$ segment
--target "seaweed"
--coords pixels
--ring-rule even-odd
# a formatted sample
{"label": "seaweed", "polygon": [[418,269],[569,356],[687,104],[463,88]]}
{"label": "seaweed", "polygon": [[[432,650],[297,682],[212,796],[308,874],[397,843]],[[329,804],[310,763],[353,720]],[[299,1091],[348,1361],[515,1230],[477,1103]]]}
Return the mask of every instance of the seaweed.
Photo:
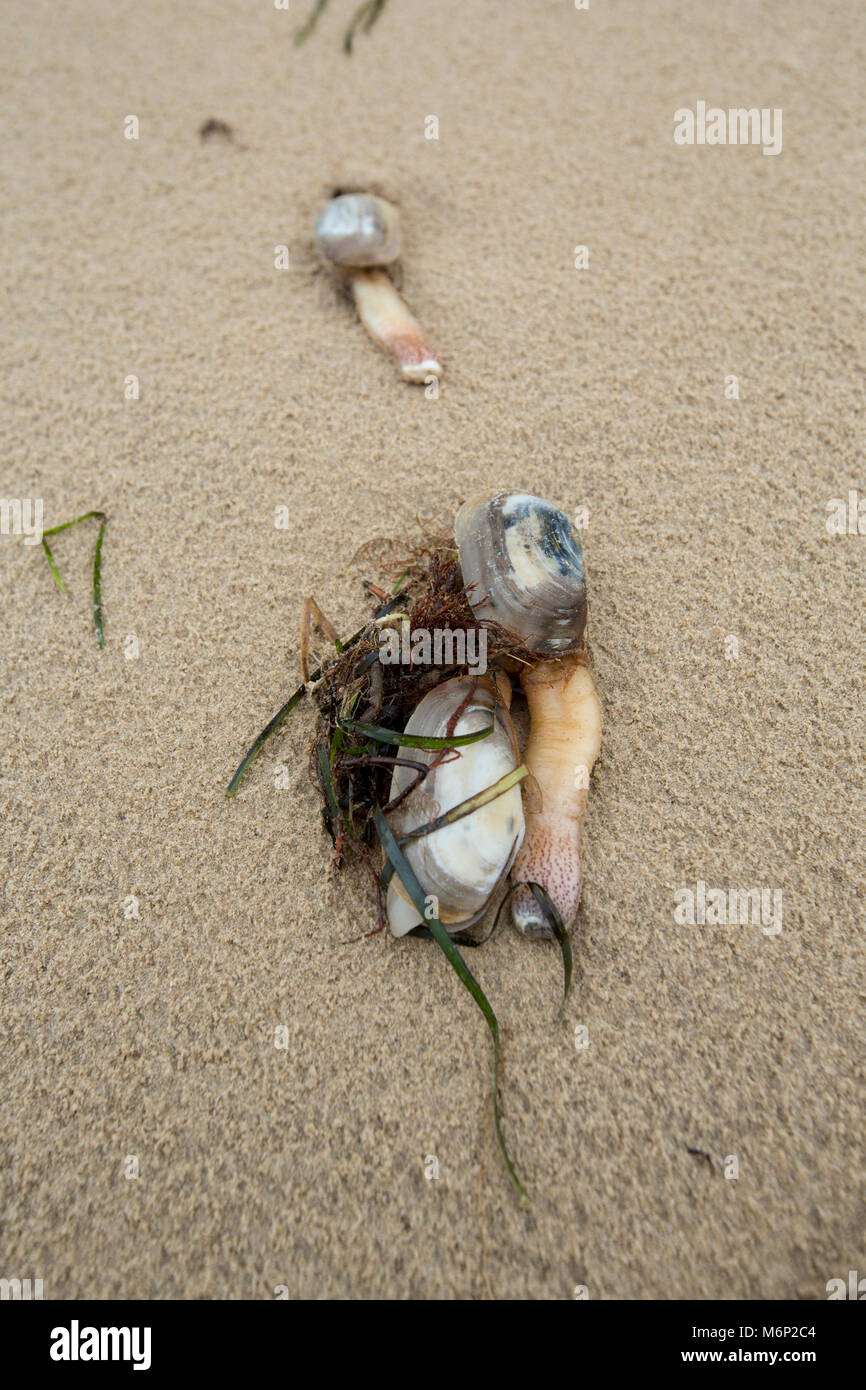
{"label": "seaweed", "polygon": [[[369,33],[380,16],[385,6],[386,0],[362,0],[351,16],[343,37],[343,50],[348,55],[352,55],[355,36],[360,28],[364,33]],[[314,0],[306,19],[303,24],[295,33],[294,42],[296,46],[302,45],[315,29],[329,0]]]}
{"label": "seaweed", "polygon": [[88,519],[94,518],[100,521],[94,553],[92,576],[92,608],[96,638],[101,649],[105,646],[103,624],[101,586],[101,561],[103,540],[107,519],[106,514],[99,510],[91,510],[69,521],[47,529],[42,533],[42,546],[57,588],[62,593],[68,592],[67,587],[60,574],[54,559],[52,551],[45,539],[46,536],[58,534]]}

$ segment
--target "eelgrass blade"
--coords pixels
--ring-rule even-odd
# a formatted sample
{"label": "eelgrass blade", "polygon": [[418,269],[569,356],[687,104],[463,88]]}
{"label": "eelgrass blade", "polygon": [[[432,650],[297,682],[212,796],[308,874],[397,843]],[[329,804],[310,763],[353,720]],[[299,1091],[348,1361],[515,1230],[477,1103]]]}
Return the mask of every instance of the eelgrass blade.
{"label": "eelgrass blade", "polygon": [[101,521],[94,554],[93,575],[93,595],[92,604],[96,636],[100,648],[104,648],[104,636],[102,616],[101,587],[101,555],[103,538],[107,519],[105,513],[100,510],[91,510],[69,521],[47,529],[42,533],[42,546],[57,588],[63,593],[68,592],[67,586],[60,575],[51,550],[46,541],[45,536],[58,534],[87,519],[96,518]]}
{"label": "eelgrass blade", "polygon": [[342,818],[334,784],[329,750],[325,743],[320,743],[318,750],[318,764],[331,820],[332,831],[335,837],[341,828]]}
{"label": "eelgrass blade", "polygon": [[68,592],[67,587],[60,574],[53,557],[52,551],[45,540],[43,534],[42,543],[43,549],[46,557],[57,588],[62,593]]}
{"label": "eelgrass blade", "polygon": [[547,892],[540,884],[530,881],[527,885],[531,890],[554,932],[562,951],[564,971],[564,992],[560,1013],[561,1017],[570,990],[573,971],[573,955],[569,936],[561,915]]}
{"label": "eelgrass blade", "polygon": [[389,755],[372,755],[364,748],[361,755],[356,755],[354,751],[346,747],[342,761],[342,767],[366,766],[399,766],[426,773],[430,772],[429,765],[415,760],[396,757]]}
{"label": "eelgrass blade", "polygon": [[226,790],[226,796],[233,797],[244,774],[267,740],[296,706],[307,692],[307,686],[301,685],[260,733],[245,755],[235,772]]}
{"label": "eelgrass blade", "polygon": [[[423,837],[446,825],[454,822],[471,814],[482,806],[498,798],[528,775],[528,767],[522,765],[482,791],[456,805],[442,815],[413,829],[398,837],[398,843],[401,847],[410,840]],[[386,865],[380,880],[381,888],[386,889],[393,873],[393,868],[389,861]],[[394,759],[393,761],[405,765],[411,765],[405,760]],[[426,773],[430,769],[422,764],[422,770]],[[395,806],[396,800],[386,810]]]}
{"label": "eelgrass blade", "polygon": [[319,18],[329,0],[315,0],[305,22],[296,32],[294,38],[295,47],[304,43],[316,27]]}
{"label": "eelgrass blade", "polygon": [[82,521],[92,518],[98,518],[104,521],[106,514],[100,510],[91,510],[69,521],[44,530],[43,535],[52,535],[57,534],[68,529]]}
{"label": "eelgrass blade", "polygon": [[386,855],[416,908],[457,975],[476,1003],[484,1017],[493,1039],[494,1055],[493,1098],[494,1120],[498,1144],[509,1175],[522,1200],[528,1201],[527,1195],[519,1179],[509,1156],[502,1131],[499,1101],[500,1042],[498,1020],[483,990],[439,920],[428,913],[424,891],[397,843],[380,807],[376,806],[373,811],[374,824]]}
{"label": "eelgrass blade", "polygon": [[[389,616],[399,609],[400,605],[404,600],[405,594],[400,592],[390,599],[384,602],[375,610],[374,619],[377,620],[382,617]],[[375,654],[378,659],[378,653]]]}
{"label": "eelgrass blade", "polygon": [[505,793],[530,774],[525,764],[516,768],[482,791],[466,799],[438,817],[401,835],[398,842],[402,845],[409,840],[423,837],[434,832],[442,827],[453,823],[469,815]]}
{"label": "eelgrass blade", "polygon": [[353,43],[356,30],[362,23],[365,34],[369,32],[384,7],[385,0],[363,0],[352,17],[344,38],[343,46],[346,53],[351,54],[353,50]]}
{"label": "eelgrass blade", "polygon": [[372,28],[382,11],[387,0],[370,0],[369,8],[369,12],[363,24],[364,32],[369,32]]}
{"label": "eelgrass blade", "polygon": [[408,734],[346,718],[339,718],[338,723],[345,730],[358,733],[371,741],[389,745],[412,747],[430,751],[456,748],[476,742],[490,735],[495,727],[492,723],[487,727],[467,734],[437,737]]}
{"label": "eelgrass blade", "polygon": [[[450,940],[457,946],[476,949],[486,945],[493,932],[482,938],[473,938],[469,932],[461,931],[453,931],[448,933]],[[433,933],[426,928],[419,925],[406,935],[417,939],[435,941]]]}
{"label": "eelgrass blade", "polygon": [[[490,930],[482,937],[473,936],[470,931],[453,931],[449,932],[450,939],[456,944],[477,949],[491,940],[497,929],[503,907],[508,900],[512,889],[510,888],[503,898],[496,913]],[[408,934],[418,939],[434,939],[429,931],[421,926],[417,926]],[[390,861],[386,867],[391,868]]]}
{"label": "eelgrass blade", "polygon": [[570,939],[560,913],[544,888],[539,884],[532,881],[512,883],[499,904],[489,937],[495,932],[502,912],[514,892],[520,887],[529,887],[543,911],[560,945],[563,958],[564,974],[564,992],[558,1015],[561,1019],[570,990],[573,973],[573,955]]}
{"label": "eelgrass blade", "polygon": [[[230,797],[234,795],[241,780],[248,768],[267,740],[275,731],[308,691],[308,685],[302,684],[260,733],[237,768],[226,790],[226,795]],[[366,629],[361,627],[347,642],[342,644],[343,651],[349,650],[363,635]],[[322,676],[322,668],[318,667],[309,677],[310,685]]]}
{"label": "eelgrass blade", "polygon": [[93,610],[94,624],[98,643],[101,649],[105,647],[104,638],[102,612],[101,579],[101,553],[106,521],[103,516],[98,533],[94,555],[93,570]]}

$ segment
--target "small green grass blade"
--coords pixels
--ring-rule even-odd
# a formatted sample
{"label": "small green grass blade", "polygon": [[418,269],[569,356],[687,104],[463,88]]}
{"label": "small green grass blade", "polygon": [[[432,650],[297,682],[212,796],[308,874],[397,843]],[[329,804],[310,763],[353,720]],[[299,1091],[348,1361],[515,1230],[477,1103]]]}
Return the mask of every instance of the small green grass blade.
{"label": "small green grass blade", "polygon": [[[234,795],[242,778],[268,738],[272,735],[308,691],[307,685],[302,684],[260,733],[245,755],[235,772],[226,790],[226,795],[230,797]],[[349,650],[363,635],[366,629],[361,628],[342,644],[342,651]],[[322,668],[318,667],[309,677],[310,684],[322,676]]]}
{"label": "small green grass blade", "polygon": [[314,30],[329,0],[315,0],[304,24],[295,32],[294,41],[295,46],[299,46],[304,43]]}
{"label": "small green grass blade", "polygon": [[98,518],[104,521],[107,515],[101,510],[91,510],[69,521],[44,530],[43,535],[52,535],[57,534],[70,528],[85,520],[92,518]]}
{"label": "small green grass blade", "polygon": [[330,755],[326,743],[320,743],[318,750],[318,764],[331,820],[331,824],[334,836],[338,834],[342,824],[342,818],[334,784]]}
{"label": "small green grass blade", "polygon": [[103,517],[99,529],[94,553],[93,572],[93,610],[94,624],[98,643],[101,649],[105,647],[104,637],[102,611],[101,578],[101,564],[102,546],[106,523],[105,517]]}
{"label": "small green grass blade", "polygon": [[51,550],[43,535],[42,542],[43,549],[46,557],[57,588],[62,593],[68,593],[67,586],[60,575]]}
{"label": "small green grass blade", "polygon": [[498,1020],[483,990],[439,920],[430,916],[427,911],[424,891],[397,843],[380,807],[373,809],[373,820],[385,853],[419,914],[484,1017],[493,1040],[494,1053],[493,1100],[495,1130],[500,1150],[509,1175],[522,1200],[527,1203],[528,1198],[511,1161],[502,1132],[499,1098],[500,1041]]}
{"label": "small green grass blade", "polygon": [[468,734],[445,737],[423,736],[404,733],[350,719],[340,718],[338,721],[341,727],[349,731],[359,733],[368,740],[388,745],[411,747],[432,751],[456,748],[474,743],[490,735],[493,731],[494,724]]}
{"label": "small green grass blade", "polygon": [[[482,806],[499,797],[529,774],[526,766],[522,765],[487,788],[455,806],[441,816],[415,828],[398,837],[397,841],[401,848],[410,840],[423,837],[446,825],[471,814]],[[387,857],[379,881],[381,891],[386,891],[393,873],[393,866]],[[405,760],[394,760],[408,766]]]}
{"label": "small green grass blade", "polygon": [[385,0],[363,0],[354,13],[344,37],[343,45],[345,53],[352,55],[355,33],[360,25],[365,33],[369,33],[384,7]]}
{"label": "small green grass blade", "polygon": [[398,838],[401,846],[410,840],[426,836],[473,813],[484,805],[498,798],[529,775],[528,769],[524,764],[505,775],[489,787],[458,804],[435,819],[413,829]]}
{"label": "small green grass blade", "polygon": [[266,741],[283,722],[288,715],[300,702],[307,692],[307,686],[301,685],[259,734],[244,756],[231,779],[226,790],[226,797],[234,796],[241,780],[249,766],[258,754]]}
{"label": "small green grass blade", "polygon": [[64,593],[68,592],[67,586],[60,575],[50,547],[44,537],[50,535],[55,535],[91,518],[99,518],[100,524],[94,553],[93,572],[93,590],[92,607],[96,636],[100,648],[104,648],[104,638],[101,591],[101,560],[103,540],[107,518],[102,510],[91,510],[71,520],[46,529],[42,536],[42,546],[55,583],[60,592]]}
{"label": "small green grass blade", "polygon": [[562,1003],[559,1012],[561,1016],[566,1004],[571,985],[573,972],[573,955],[569,935],[559,912],[546,890],[537,882],[529,882],[528,885],[547,918],[560,945],[563,959],[564,975],[564,991]]}

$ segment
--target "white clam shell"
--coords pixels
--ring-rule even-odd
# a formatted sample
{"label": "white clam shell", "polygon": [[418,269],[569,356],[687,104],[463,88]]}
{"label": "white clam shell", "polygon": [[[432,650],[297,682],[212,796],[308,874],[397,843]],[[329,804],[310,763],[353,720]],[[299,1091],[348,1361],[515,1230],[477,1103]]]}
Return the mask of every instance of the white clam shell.
{"label": "white clam shell", "polygon": [[578,648],[586,622],[586,587],[581,541],[565,514],[544,500],[525,493],[494,493],[464,504],[456,514],[455,533],[464,583],[469,589],[469,602],[477,618],[495,621],[519,635],[530,649],[546,658]]}
{"label": "white clam shell", "polygon": [[399,218],[396,208],[385,200],[369,194],[351,193],[333,198],[323,209],[316,223],[316,238],[319,251],[323,258],[334,264],[349,268],[359,268],[385,266],[396,260],[400,252]]}
{"label": "white clam shell", "polygon": [[[393,832],[399,837],[483,791],[518,766],[518,747],[511,719],[489,678],[456,677],[435,687],[412,712],[405,732],[433,737],[467,734],[495,723],[489,736],[441,755],[433,751],[405,748],[402,755],[429,764],[442,755],[444,759],[388,818]],[[438,918],[451,932],[471,925],[482,916],[498,883],[506,876],[525,834],[521,790],[518,784],[465,817],[404,845],[402,850],[426,894],[438,900]],[[395,873],[388,887],[387,912],[392,933],[400,937],[423,922]],[[417,776],[411,768],[396,767],[391,781],[390,800],[398,796]],[[469,693],[472,697],[452,729],[447,725]]]}

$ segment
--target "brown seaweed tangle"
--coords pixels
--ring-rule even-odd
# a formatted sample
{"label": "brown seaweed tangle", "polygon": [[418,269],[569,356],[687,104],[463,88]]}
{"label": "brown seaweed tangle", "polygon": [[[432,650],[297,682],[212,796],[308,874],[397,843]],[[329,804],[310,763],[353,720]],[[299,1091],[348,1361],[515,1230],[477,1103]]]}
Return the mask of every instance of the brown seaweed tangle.
{"label": "brown seaweed tangle", "polygon": [[[488,667],[495,665],[514,671],[533,659],[521,638],[495,622],[477,620],[470,606],[460,570],[452,531],[428,531],[428,540],[394,542],[377,537],[357,551],[354,560],[373,560],[380,575],[393,578],[390,592],[367,580],[363,587],[375,606],[369,620],[349,646],[323,662],[319,677],[310,687],[318,712],[318,725],[310,752],[310,774],[321,796],[323,819],[334,844],[334,862],[339,866],[354,857],[371,875],[376,886],[379,926],[383,919],[378,875],[382,855],[370,821],[376,804],[388,811],[389,786],[396,761],[418,768],[417,787],[431,769],[413,757],[413,749],[368,740],[363,733],[346,730],[344,719],[400,732],[424,694],[440,681],[474,672],[468,664],[436,665],[386,664],[380,661],[382,627],[408,621],[411,631],[486,629]],[[460,756],[459,748],[441,751],[433,761]]]}

